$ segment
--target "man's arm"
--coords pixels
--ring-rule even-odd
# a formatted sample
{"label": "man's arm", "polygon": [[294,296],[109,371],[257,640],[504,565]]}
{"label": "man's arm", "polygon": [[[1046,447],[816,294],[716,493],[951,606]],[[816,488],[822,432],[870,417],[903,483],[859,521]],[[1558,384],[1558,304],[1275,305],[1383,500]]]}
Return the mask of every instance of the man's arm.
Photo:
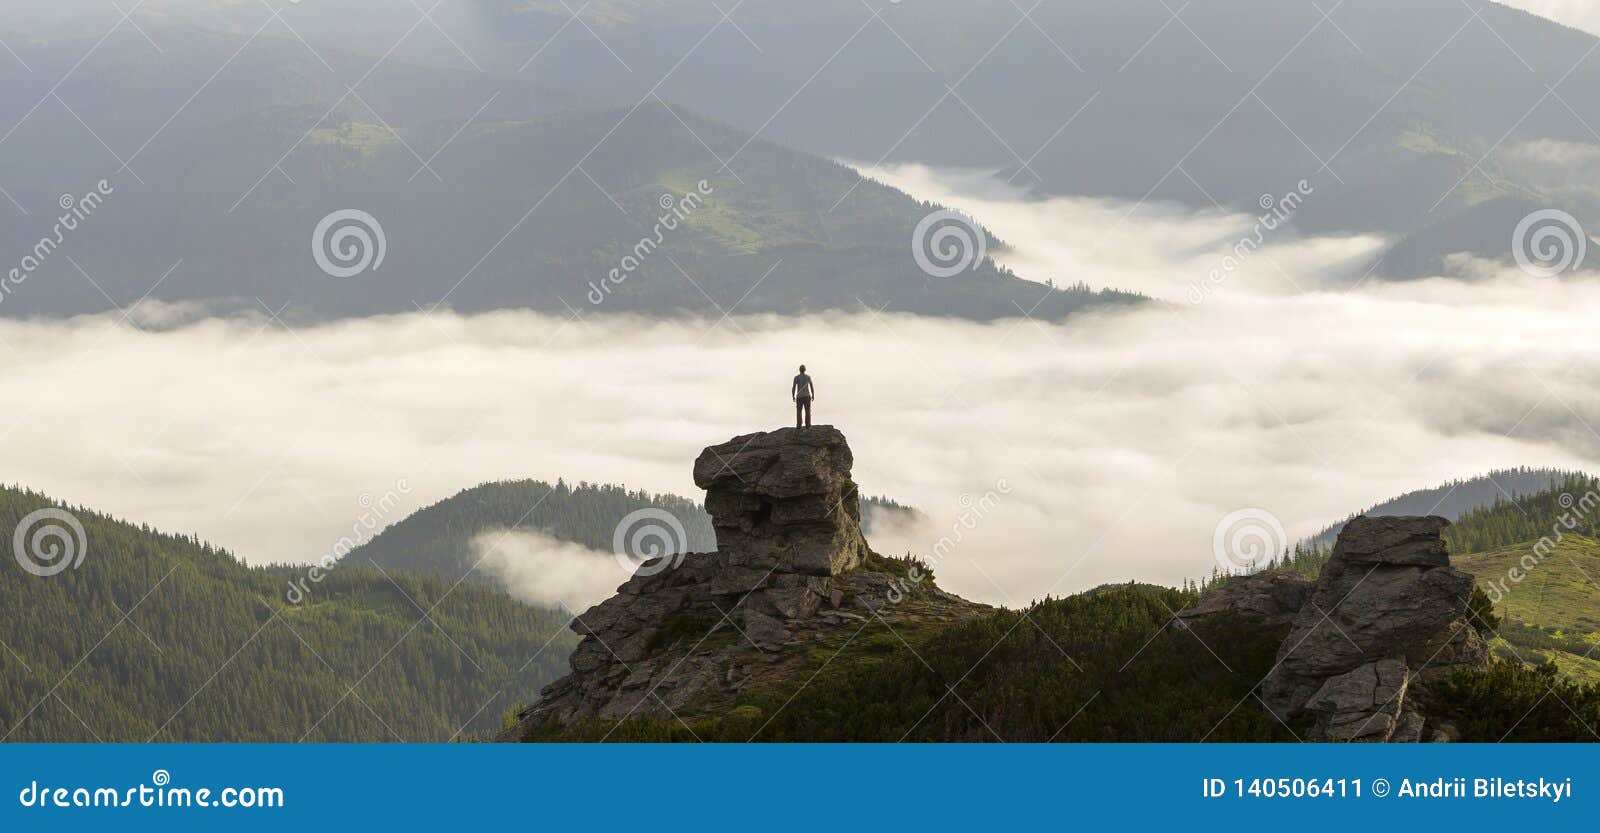
{"label": "man's arm", "polygon": [[799,381],[797,377],[791,384],[791,398],[793,402],[799,397],[797,396]]}

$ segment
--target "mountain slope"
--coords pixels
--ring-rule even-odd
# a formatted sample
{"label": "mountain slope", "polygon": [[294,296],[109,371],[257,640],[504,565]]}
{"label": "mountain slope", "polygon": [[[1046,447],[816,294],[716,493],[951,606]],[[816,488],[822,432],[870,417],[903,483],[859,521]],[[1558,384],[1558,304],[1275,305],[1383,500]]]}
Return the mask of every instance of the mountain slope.
{"label": "mountain slope", "polygon": [[1600,146],[1589,126],[1600,122],[1600,64],[1589,59],[1594,37],[1492,2],[1469,6],[1453,0],[1347,0],[1334,8],[1266,0],[1198,0],[1179,8],[1153,0],[1051,1],[1029,8],[951,0],[867,6],[851,0],[819,0],[800,8],[775,0],[746,0],[733,16],[737,33],[709,11],[639,0],[590,4],[580,15],[611,48],[629,57],[626,71],[585,37],[553,37],[572,16],[559,5],[536,0],[478,0],[511,55],[530,56],[542,79],[582,95],[633,99],[666,74],[659,94],[722,121],[804,150],[849,158],[1006,169],[1047,192],[1227,205],[1253,212],[1262,194],[1283,195],[1305,178],[1317,191],[1294,219],[1297,227],[1322,233],[1375,232],[1411,243],[1378,273],[1405,277],[1438,268],[1445,254],[1466,249],[1506,257],[1514,228],[1472,208],[1507,195],[1567,209],[1600,228],[1600,206],[1589,182],[1545,182],[1522,167],[1519,152],[1537,140]]}
{"label": "mountain slope", "polygon": [[[144,297],[223,308],[280,309],[292,320],[450,309],[468,312],[513,308],[582,312],[688,313],[719,319],[730,313],[881,309],[987,319],[1020,313],[1055,319],[1094,303],[1134,301],[1130,295],[1051,288],[1015,277],[986,259],[953,278],[931,278],[912,256],[914,229],[934,209],[833,162],[791,150],[653,101],[611,110],[586,100],[587,109],[562,109],[569,101],[526,79],[385,63],[368,78],[364,59],[267,36],[254,40],[182,29],[164,30],[164,54],[142,54],[143,42],[116,37],[73,74],[59,95],[76,107],[38,106],[35,77],[0,67],[0,78],[16,75],[17,87],[0,97],[0,112],[18,116],[17,128],[0,143],[0,183],[27,214],[0,228],[0,247],[27,253],[52,231],[63,192],[77,199],[106,180],[105,202],[48,248],[36,269],[4,298],[0,313],[66,315],[125,307]],[[367,268],[343,272],[351,239],[314,234],[325,217],[352,209],[370,215],[355,251],[372,254]],[[71,114],[79,109],[116,123],[116,130],[86,130]],[[47,67],[76,56],[74,42],[47,52]],[[209,87],[203,73],[227,66]]]}
{"label": "mountain slope", "polygon": [[[1574,679],[1592,683],[1600,682],[1600,583],[1600,541],[1585,535],[1569,534],[1549,548],[1536,548],[1537,541],[1457,556],[1456,565],[1472,574],[1495,602],[1496,612],[1503,620],[1492,648],[1501,656],[1531,664],[1551,662]],[[1537,566],[1530,570],[1524,568],[1524,558]]]}
{"label": "mountain slope", "polygon": [[[442,741],[493,729],[500,691],[539,686],[565,672],[565,656],[575,641],[560,614],[529,607],[487,588],[398,573],[339,567],[317,582],[302,568],[251,569],[208,545],[72,507],[84,531],[81,566],[53,575],[33,575],[8,556],[0,572],[0,736],[9,741]],[[0,526],[11,531],[34,511],[61,507],[38,494],[0,489]],[[286,602],[292,582],[300,588],[301,605]],[[32,545],[36,553],[62,541],[46,538]],[[29,534],[45,528],[30,521]]]}
{"label": "mountain slope", "polygon": [[[666,512],[682,526],[685,533],[673,552],[705,552],[716,548],[709,517],[699,505],[680,497],[629,491],[621,486],[580,483],[576,488],[559,481],[554,486],[540,481],[524,480],[481,484],[407,516],[346,555],[344,563],[360,566],[375,564],[389,570],[405,570],[434,575],[453,582],[466,576],[477,560],[470,543],[478,535],[495,530],[517,528],[542,531],[556,538],[607,553],[612,552],[617,526],[633,512],[654,508]],[[490,582],[490,577],[474,572],[472,580]]]}

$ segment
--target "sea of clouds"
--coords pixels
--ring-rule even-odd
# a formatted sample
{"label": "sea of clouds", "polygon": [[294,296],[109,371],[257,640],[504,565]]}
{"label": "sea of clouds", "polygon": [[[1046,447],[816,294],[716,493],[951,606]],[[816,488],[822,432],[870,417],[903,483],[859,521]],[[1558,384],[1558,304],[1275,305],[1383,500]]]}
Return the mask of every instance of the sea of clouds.
{"label": "sea of clouds", "polygon": [[[1218,521],[1243,509],[1270,512],[1291,540],[1400,492],[1511,465],[1600,468],[1600,364],[1595,363],[1600,280],[1579,274],[1544,280],[1498,264],[1462,263],[1464,276],[1394,284],[1361,279],[1383,242],[1366,238],[1302,239],[1283,227],[1218,280],[1208,280],[1259,218],[1080,199],[1032,200],[985,177],[910,167],[869,172],[916,194],[972,211],[1008,244],[996,256],[1026,277],[1141,290],[1159,302],[1050,324],[1021,317],[987,324],[871,313],[670,322],[593,315],[582,321],[525,312],[416,314],[293,327],[261,317],[205,318],[147,301],[132,324],[114,316],[0,322],[0,394],[11,407],[0,430],[10,482],[166,530],[197,533],[257,564],[323,558],[378,496],[404,492],[387,522],[487,479],[566,477],[695,496],[690,464],[704,446],[793,419],[786,388],[799,362],[817,379],[816,417],[850,437],[862,490],[918,506],[927,521],[881,527],[872,543],[882,553],[934,555],[941,585],[984,602],[1016,604],[1116,581],[1176,582],[1211,572]],[[614,558],[521,533],[480,546],[486,568],[532,600],[582,609],[626,577]]]}

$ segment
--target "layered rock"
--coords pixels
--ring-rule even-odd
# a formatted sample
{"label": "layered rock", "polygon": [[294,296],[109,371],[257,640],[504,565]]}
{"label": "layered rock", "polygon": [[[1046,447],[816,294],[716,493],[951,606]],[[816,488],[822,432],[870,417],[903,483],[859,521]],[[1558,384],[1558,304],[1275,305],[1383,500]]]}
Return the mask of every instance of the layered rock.
{"label": "layered rock", "polygon": [[860,530],[858,489],[849,476],[854,459],[843,435],[829,425],[745,435],[706,449],[694,463],[695,482],[707,490],[706,504],[718,538],[718,551],[647,563],[610,598],[574,619],[572,628],[584,636],[571,658],[572,674],[546,687],[540,698],[501,739],[520,741],[542,726],[648,717],[664,720],[691,719],[725,710],[745,688],[779,683],[800,669],[810,648],[838,642],[836,631],[857,632],[876,618],[888,622],[962,619],[992,610],[948,594],[908,571],[908,565],[873,556]]}
{"label": "layered rock", "polygon": [[869,552],[860,530],[859,493],[849,476],[854,458],[842,433],[829,425],[745,435],[704,450],[694,464],[694,483],[706,491],[706,509],[712,517],[720,553],[733,565],[758,570],[777,570],[815,576],[841,575],[860,565]]}
{"label": "layered rock", "polygon": [[1488,660],[1488,646],[1466,618],[1473,589],[1473,577],[1450,567],[1448,549],[1441,535],[1449,522],[1440,517],[1359,517],[1347,523],[1307,602],[1294,617],[1293,626],[1279,651],[1276,664],[1262,685],[1263,702],[1284,720],[1306,715],[1316,716],[1315,738],[1329,740],[1413,741],[1420,739],[1425,720],[1416,705],[1416,688],[1464,666],[1484,667]]}

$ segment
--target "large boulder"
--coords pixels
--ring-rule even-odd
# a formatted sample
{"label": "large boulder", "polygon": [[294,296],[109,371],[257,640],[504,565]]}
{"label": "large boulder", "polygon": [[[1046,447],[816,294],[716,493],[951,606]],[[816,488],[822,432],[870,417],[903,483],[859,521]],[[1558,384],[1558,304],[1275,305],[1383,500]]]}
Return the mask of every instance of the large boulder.
{"label": "large boulder", "polygon": [[1441,536],[1449,521],[1438,517],[1359,517],[1346,524],[1310,596],[1279,651],[1276,665],[1262,685],[1266,706],[1284,720],[1311,713],[1317,717],[1315,736],[1319,739],[1372,740],[1410,740],[1421,734],[1422,720],[1407,692],[1419,682],[1464,666],[1483,667],[1489,658],[1486,643],[1466,619],[1474,584],[1471,576],[1450,567],[1447,547]]}
{"label": "large boulder", "polygon": [[704,450],[694,464],[694,482],[707,491],[706,503],[717,537],[718,549],[731,564],[766,570],[775,569],[817,576],[841,575],[860,565],[869,551],[860,530],[859,491],[849,475],[854,458],[843,434],[831,426],[815,426],[744,435]]}

